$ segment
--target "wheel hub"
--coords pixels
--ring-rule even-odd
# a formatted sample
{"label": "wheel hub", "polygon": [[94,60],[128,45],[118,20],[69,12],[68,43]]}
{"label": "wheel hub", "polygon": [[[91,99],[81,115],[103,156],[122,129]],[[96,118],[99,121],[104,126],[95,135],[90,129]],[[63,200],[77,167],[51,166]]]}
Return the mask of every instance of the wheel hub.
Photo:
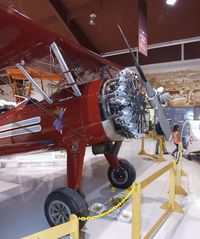
{"label": "wheel hub", "polygon": [[122,184],[127,180],[128,176],[127,172],[122,168],[118,169],[120,170],[114,171],[113,172],[113,180],[119,184]]}
{"label": "wheel hub", "polygon": [[51,203],[49,207],[49,216],[52,222],[56,225],[63,223],[69,220],[71,213],[71,212],[68,206],[64,203],[61,201],[57,200],[52,202]]}

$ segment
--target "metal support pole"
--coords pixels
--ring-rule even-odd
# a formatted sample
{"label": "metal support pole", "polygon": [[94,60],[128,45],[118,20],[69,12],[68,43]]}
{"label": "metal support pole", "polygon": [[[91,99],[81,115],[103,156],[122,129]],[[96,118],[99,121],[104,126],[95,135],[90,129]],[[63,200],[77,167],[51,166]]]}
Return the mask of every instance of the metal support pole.
{"label": "metal support pole", "polygon": [[185,50],[184,46],[185,46],[183,42],[181,45],[181,61],[184,61],[185,55]]}
{"label": "metal support pole", "polygon": [[60,66],[65,78],[68,83],[72,88],[76,96],[81,96],[81,93],[71,73],[61,53],[56,43],[54,41],[51,45],[51,49],[52,49]]}

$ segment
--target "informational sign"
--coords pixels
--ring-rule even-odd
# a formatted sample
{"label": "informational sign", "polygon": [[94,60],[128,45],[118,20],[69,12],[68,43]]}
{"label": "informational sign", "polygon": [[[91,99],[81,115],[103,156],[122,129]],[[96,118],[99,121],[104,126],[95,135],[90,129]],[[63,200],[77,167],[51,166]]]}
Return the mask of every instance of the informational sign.
{"label": "informational sign", "polygon": [[147,35],[143,30],[139,29],[139,40],[138,38],[139,46],[139,52],[146,56],[147,56]]}
{"label": "informational sign", "polygon": [[139,52],[146,56],[147,56],[147,9],[146,0],[141,0],[139,1],[138,2],[138,14],[139,12],[138,19],[138,46]]}

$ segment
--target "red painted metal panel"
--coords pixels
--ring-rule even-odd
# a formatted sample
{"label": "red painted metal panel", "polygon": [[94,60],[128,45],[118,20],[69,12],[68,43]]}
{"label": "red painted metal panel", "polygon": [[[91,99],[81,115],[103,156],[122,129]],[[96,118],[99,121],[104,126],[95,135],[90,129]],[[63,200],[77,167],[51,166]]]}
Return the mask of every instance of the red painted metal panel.
{"label": "red painted metal panel", "polygon": [[[84,85],[80,87],[82,93],[82,97],[77,97],[67,90],[62,90],[62,92],[57,93],[52,97],[55,102],[51,105],[44,101],[39,105],[35,104],[27,105],[23,102],[17,107],[1,115],[0,116],[0,145],[4,145],[8,148],[8,145],[18,144],[18,152],[30,151],[29,142],[32,142],[42,140],[50,140],[56,143],[55,144],[54,148],[60,149],[61,148],[66,149],[68,144],[70,144],[77,140],[83,140],[87,145],[95,144],[102,141],[108,140],[102,127],[99,111],[98,97],[101,84],[101,81],[99,80]],[[29,127],[36,126],[41,125],[41,131],[37,132],[26,132],[26,134],[6,137],[2,133],[14,132],[15,129],[24,129],[24,127]],[[60,110],[65,110],[62,120],[62,132],[57,131],[54,125],[55,120],[59,118]],[[31,119],[39,116],[42,120],[38,123],[29,124],[26,126],[21,126],[20,121]],[[2,127],[11,123],[15,123],[7,129],[2,130]],[[4,150],[7,155],[7,149],[1,148],[0,155],[4,155]],[[10,154],[17,152],[12,146],[10,149]],[[32,150],[38,149],[39,145],[32,145]],[[20,146],[20,142],[25,144]],[[27,151],[26,147],[25,143],[27,143]]]}

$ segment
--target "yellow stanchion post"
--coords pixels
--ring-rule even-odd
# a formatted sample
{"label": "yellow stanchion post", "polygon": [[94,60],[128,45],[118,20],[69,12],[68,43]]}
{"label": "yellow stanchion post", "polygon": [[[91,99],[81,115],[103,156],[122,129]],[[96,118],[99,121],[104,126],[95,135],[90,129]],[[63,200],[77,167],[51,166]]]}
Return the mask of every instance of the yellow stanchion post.
{"label": "yellow stanchion post", "polygon": [[154,161],[158,162],[162,162],[166,160],[162,157],[164,156],[159,157],[161,156],[158,157],[154,155],[147,153],[144,148],[144,138],[142,138],[141,141],[141,149],[138,154],[139,155],[144,155],[149,156],[149,157],[154,159]]}
{"label": "yellow stanchion post", "polygon": [[[181,162],[181,167],[180,165],[181,171],[181,176],[187,176],[186,172],[182,169],[182,159]],[[182,151],[183,147],[181,142],[180,144],[181,150],[181,158],[182,156]]]}
{"label": "yellow stanchion post", "polygon": [[175,193],[181,195],[186,196],[187,194],[185,190],[183,188],[181,184],[182,168],[182,143],[179,143],[178,150],[177,162],[176,167],[176,178]]}
{"label": "yellow stanchion post", "polygon": [[187,176],[186,172],[182,169],[181,172],[181,176]]}
{"label": "yellow stanchion post", "polygon": [[141,216],[141,190],[143,189],[154,181],[159,177],[165,173],[170,170],[169,187],[169,196],[168,200],[161,208],[165,209],[164,213],[163,213],[143,238],[148,239],[152,237],[152,236],[160,226],[165,220],[170,213],[174,212],[183,213],[183,212],[180,206],[175,200],[176,177],[176,161],[174,160],[162,168],[143,180],[139,183],[134,183],[132,187],[132,239],[140,239]]}
{"label": "yellow stanchion post", "polygon": [[139,183],[134,183],[133,186],[134,192],[133,190],[132,199],[132,239],[140,239],[140,234],[141,216],[141,184]]}
{"label": "yellow stanchion post", "polygon": [[179,205],[175,200],[175,194],[176,178],[176,163],[177,162],[173,161],[173,167],[170,171],[170,178],[169,193],[169,197],[168,202],[162,205],[161,208],[166,209],[172,208],[171,209],[171,211],[174,211],[179,213],[183,213],[183,211]]}
{"label": "yellow stanchion post", "polygon": [[71,221],[75,222],[73,224],[73,228],[74,226],[73,230],[70,235],[72,239],[79,239],[79,220],[76,215],[72,214],[70,217],[70,221]]}
{"label": "yellow stanchion post", "polygon": [[62,238],[67,235],[70,234],[71,238],[74,239],[79,239],[79,221],[76,215],[72,214],[70,217],[70,221],[67,222],[56,226],[31,235],[21,238],[22,239],[55,239]]}
{"label": "yellow stanchion post", "polygon": [[144,138],[142,138],[141,141],[141,149],[138,154],[139,155],[145,155],[146,153],[146,151],[144,149]]}
{"label": "yellow stanchion post", "polygon": [[159,146],[160,144],[159,151],[159,156],[157,160],[157,161],[162,162],[166,161],[163,156],[163,140],[162,136],[157,136],[159,139]]}
{"label": "yellow stanchion post", "polygon": [[151,228],[148,232],[143,238],[144,239],[148,239],[152,237],[152,236],[155,232],[157,230],[167,217],[168,215],[174,211],[178,212],[182,212],[182,210],[178,204],[175,200],[175,185],[176,169],[176,165],[175,161],[171,161],[171,162],[152,175],[140,182],[141,186],[141,190],[142,189],[154,181],[163,174],[169,170],[170,170],[170,175],[169,188],[170,186],[169,194],[169,198],[167,202],[161,207],[165,209],[165,210],[163,214],[161,216]]}

